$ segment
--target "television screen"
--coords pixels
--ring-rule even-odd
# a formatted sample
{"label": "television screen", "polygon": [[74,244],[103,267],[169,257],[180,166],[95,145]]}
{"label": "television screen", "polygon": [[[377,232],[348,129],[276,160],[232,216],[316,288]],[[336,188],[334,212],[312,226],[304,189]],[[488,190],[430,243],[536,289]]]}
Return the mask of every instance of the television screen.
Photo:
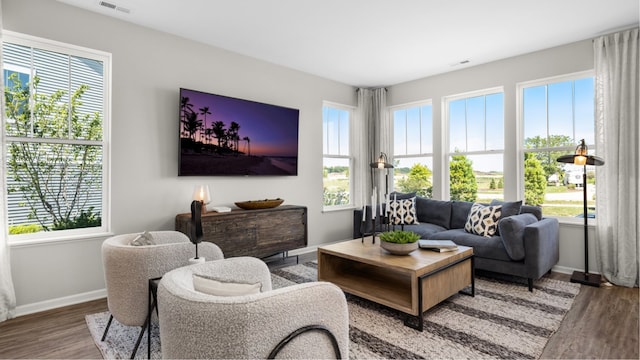
{"label": "television screen", "polygon": [[220,175],[297,175],[299,110],[181,88],[180,93],[179,129],[180,143],[179,176]]}

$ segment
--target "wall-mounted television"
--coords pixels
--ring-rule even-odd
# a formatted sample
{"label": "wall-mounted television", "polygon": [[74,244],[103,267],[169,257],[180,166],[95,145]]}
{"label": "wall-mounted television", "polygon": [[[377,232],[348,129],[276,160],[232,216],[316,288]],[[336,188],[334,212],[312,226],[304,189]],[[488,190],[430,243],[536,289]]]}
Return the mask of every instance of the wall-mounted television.
{"label": "wall-mounted television", "polygon": [[299,110],[290,108],[181,88],[180,93],[179,128],[180,147],[179,162],[179,176],[224,176],[279,175],[297,176]]}

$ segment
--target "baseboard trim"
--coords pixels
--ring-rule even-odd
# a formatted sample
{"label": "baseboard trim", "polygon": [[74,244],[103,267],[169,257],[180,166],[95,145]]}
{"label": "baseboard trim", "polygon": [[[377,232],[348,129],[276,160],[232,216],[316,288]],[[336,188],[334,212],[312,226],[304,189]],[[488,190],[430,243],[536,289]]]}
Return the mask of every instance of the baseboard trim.
{"label": "baseboard trim", "polygon": [[73,305],[94,300],[105,298],[107,297],[106,289],[100,289],[102,290],[97,290],[49,300],[17,306],[14,312],[15,317],[31,314],[54,309],[66,306]]}
{"label": "baseboard trim", "polygon": [[[551,271],[559,273],[567,274],[571,275],[575,271],[583,271],[583,269],[578,269],[570,267],[561,266],[555,265],[551,270]],[[590,273],[595,274],[600,274],[599,272],[591,271],[590,272]]]}

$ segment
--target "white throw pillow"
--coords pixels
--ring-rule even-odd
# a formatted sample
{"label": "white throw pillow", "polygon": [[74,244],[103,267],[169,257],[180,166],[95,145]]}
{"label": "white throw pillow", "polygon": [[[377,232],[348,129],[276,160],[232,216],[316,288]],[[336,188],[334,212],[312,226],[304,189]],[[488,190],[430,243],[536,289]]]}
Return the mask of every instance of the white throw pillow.
{"label": "white throw pillow", "polygon": [[491,237],[496,234],[498,227],[498,221],[501,219],[502,205],[490,206],[485,206],[481,204],[475,203],[472,206],[465,225],[465,231],[467,232],[486,237]]}
{"label": "white throw pillow", "polygon": [[138,235],[131,241],[129,245],[134,246],[155,245],[155,243],[152,234],[148,232],[150,231],[146,231]]}
{"label": "white throw pillow", "polygon": [[240,296],[260,293],[261,287],[261,283],[250,284],[221,281],[193,274],[193,280],[194,290],[200,292],[216,296]]}
{"label": "white throw pillow", "polygon": [[389,215],[391,225],[398,225],[405,224],[409,225],[414,224],[420,224],[417,220],[415,205],[416,201],[415,197],[404,199],[390,200],[389,209]]}

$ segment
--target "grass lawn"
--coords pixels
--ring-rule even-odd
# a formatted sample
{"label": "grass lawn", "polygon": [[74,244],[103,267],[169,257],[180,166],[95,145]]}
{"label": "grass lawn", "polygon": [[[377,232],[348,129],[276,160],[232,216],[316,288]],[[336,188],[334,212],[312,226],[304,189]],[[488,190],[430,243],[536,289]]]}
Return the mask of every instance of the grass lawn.
{"label": "grass lawn", "polygon": [[[546,195],[555,194],[561,195],[567,194],[570,199],[547,199],[543,205],[542,204],[544,216],[574,217],[583,214],[582,191],[580,188],[576,189],[570,189],[566,186],[560,186],[550,185],[546,187]],[[503,199],[503,189],[490,189],[490,182],[492,177],[487,176],[477,177],[478,185],[478,202],[489,202],[493,199]],[[336,178],[332,179],[324,178],[324,186],[327,192],[348,192],[349,188],[349,184],[348,179],[342,178]],[[588,202],[589,212],[594,212],[595,201],[589,198]],[[494,178],[496,182],[498,178]]]}

